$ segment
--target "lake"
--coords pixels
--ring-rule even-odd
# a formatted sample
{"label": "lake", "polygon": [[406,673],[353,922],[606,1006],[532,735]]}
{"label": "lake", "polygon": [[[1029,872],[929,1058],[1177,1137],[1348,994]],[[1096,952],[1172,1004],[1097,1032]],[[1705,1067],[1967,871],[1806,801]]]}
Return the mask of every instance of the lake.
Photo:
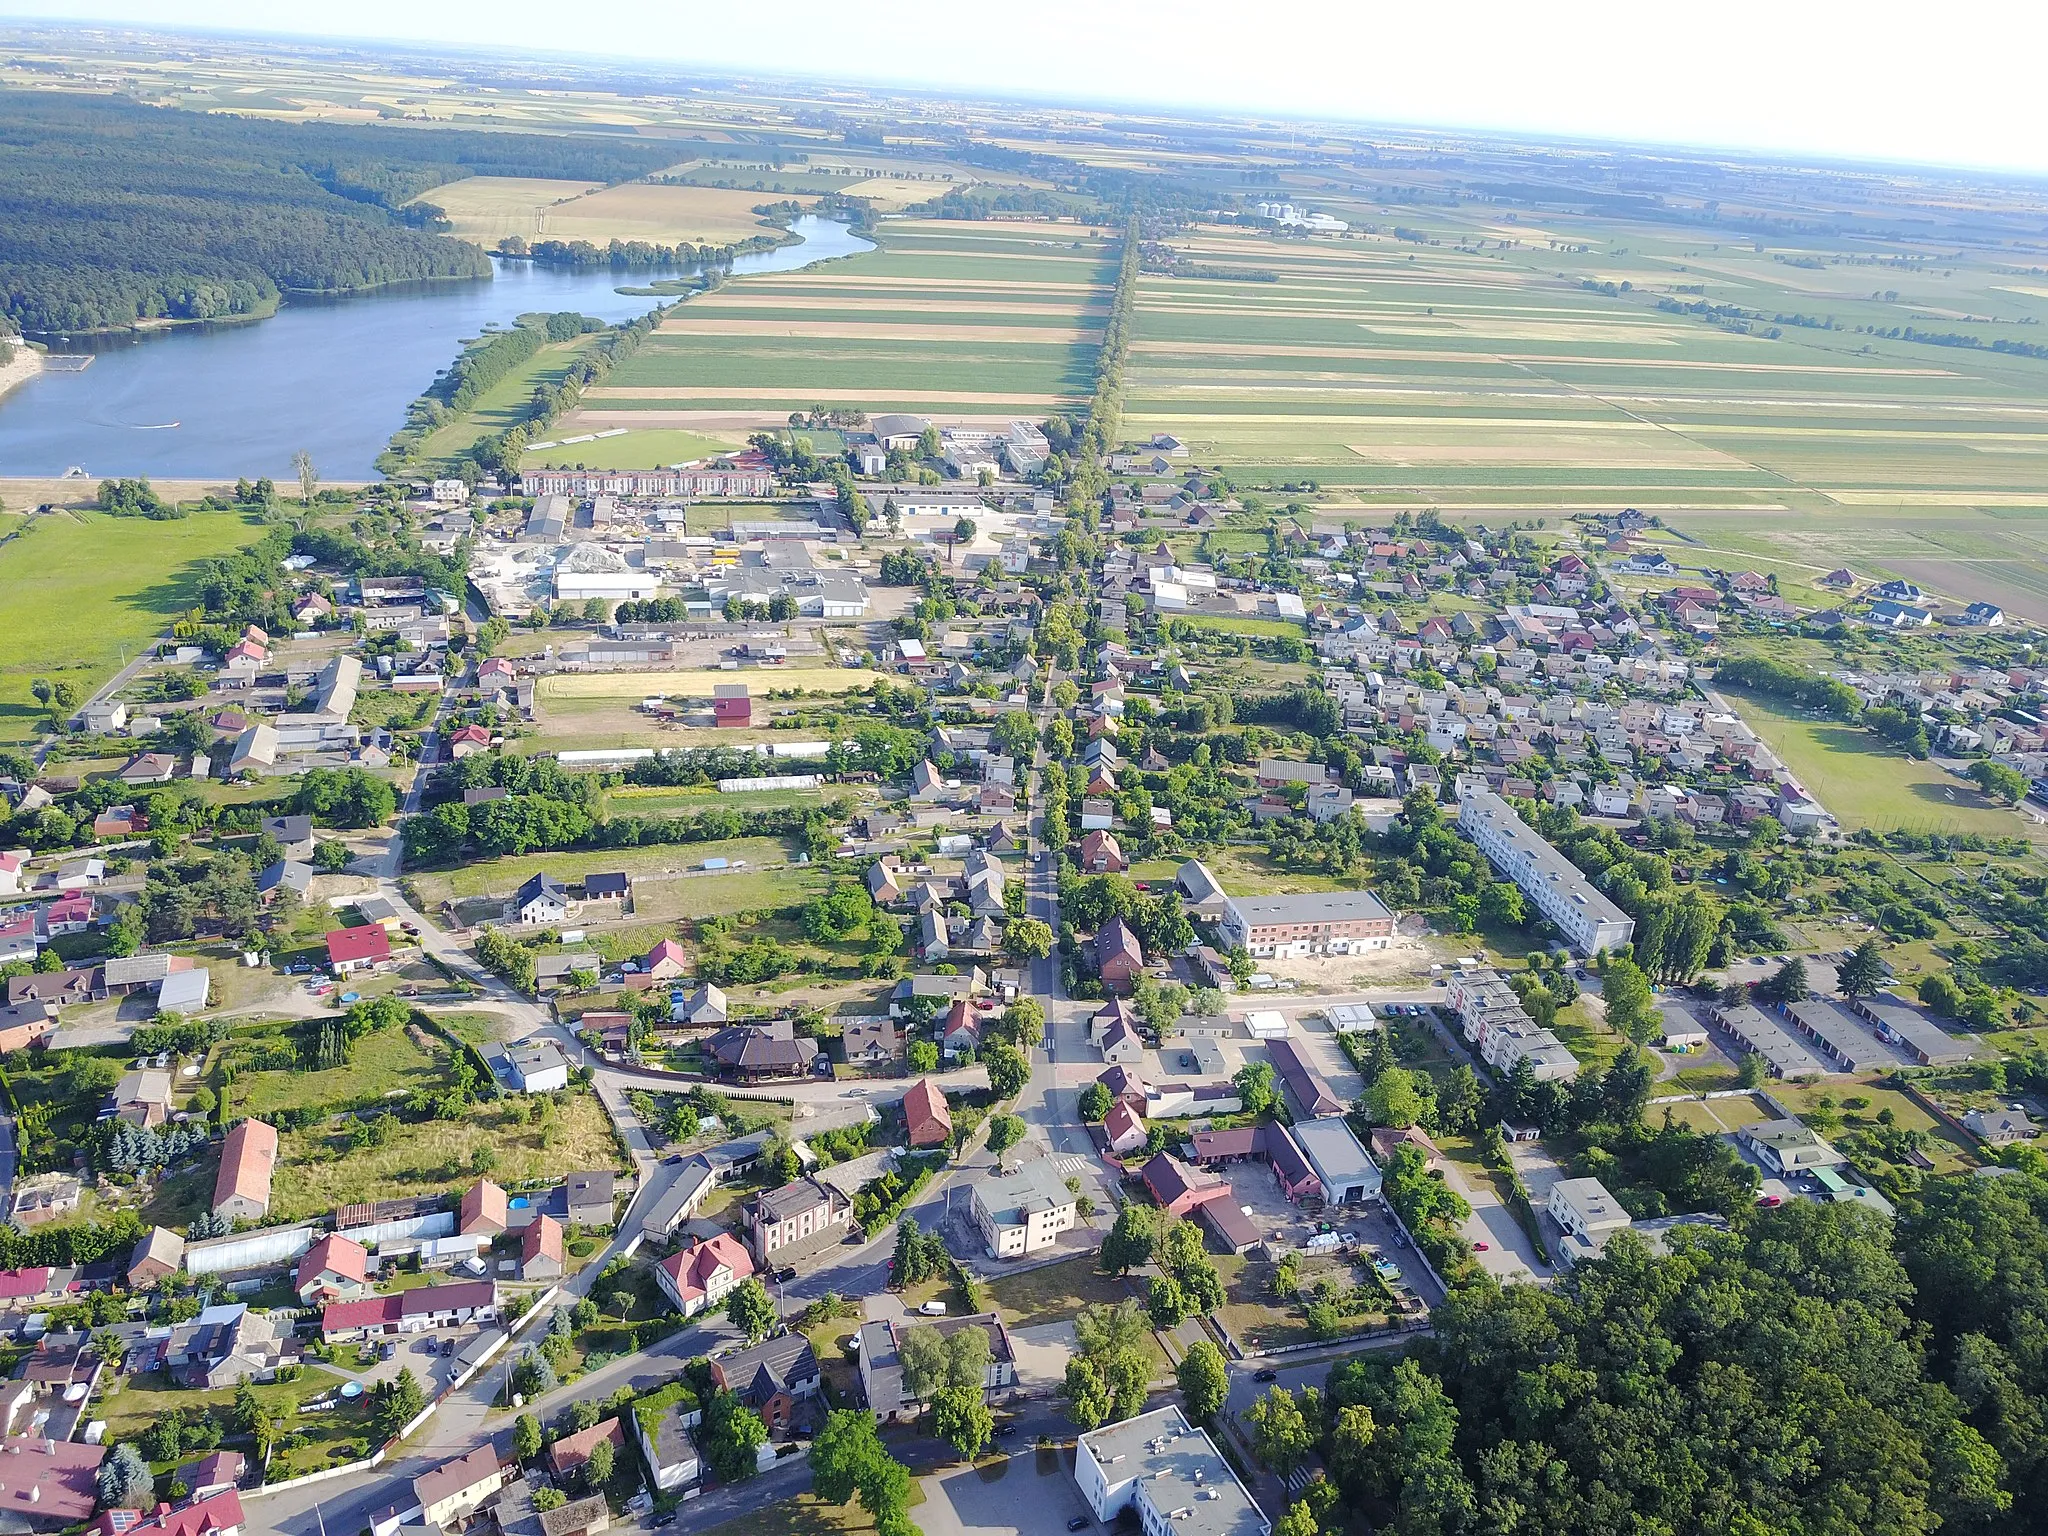
{"label": "lake", "polygon": [[[462,341],[528,312],[574,310],[612,324],[672,301],[616,292],[681,273],[603,268],[568,270],[494,258],[495,280],[409,286],[406,290],[287,301],[272,318],[249,323],[174,329],[115,345],[96,345],[91,365],[76,373],[44,372],[0,400],[0,475],[47,477],[80,465],[94,479],[123,475],[232,480],[240,475],[293,482],[292,455],[304,448],[324,478],[345,480],[375,478],[373,462],[404,419],[405,408],[452,362]],[[843,224],[807,215],[791,226],[803,243],[739,257],[731,264],[734,275],[788,271],[874,247]]]}

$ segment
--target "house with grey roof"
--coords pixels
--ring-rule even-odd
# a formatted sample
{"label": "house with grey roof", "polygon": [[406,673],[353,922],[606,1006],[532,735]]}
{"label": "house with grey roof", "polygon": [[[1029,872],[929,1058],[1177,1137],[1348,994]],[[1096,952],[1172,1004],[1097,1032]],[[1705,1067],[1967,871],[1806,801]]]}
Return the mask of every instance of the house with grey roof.
{"label": "house with grey roof", "polygon": [[1051,1157],[1041,1157],[1007,1173],[994,1172],[971,1186],[972,1213],[991,1257],[1021,1257],[1053,1247],[1060,1233],[1073,1229],[1077,1219],[1077,1201]]}

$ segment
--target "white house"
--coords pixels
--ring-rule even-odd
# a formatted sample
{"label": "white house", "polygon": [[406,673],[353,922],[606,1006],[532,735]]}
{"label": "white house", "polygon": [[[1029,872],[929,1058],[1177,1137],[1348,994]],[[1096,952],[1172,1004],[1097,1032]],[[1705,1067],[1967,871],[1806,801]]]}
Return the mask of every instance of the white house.
{"label": "white house", "polygon": [[568,1063],[560,1049],[550,1040],[514,1047],[507,1053],[513,1078],[520,1091],[528,1093],[544,1093],[568,1087]]}

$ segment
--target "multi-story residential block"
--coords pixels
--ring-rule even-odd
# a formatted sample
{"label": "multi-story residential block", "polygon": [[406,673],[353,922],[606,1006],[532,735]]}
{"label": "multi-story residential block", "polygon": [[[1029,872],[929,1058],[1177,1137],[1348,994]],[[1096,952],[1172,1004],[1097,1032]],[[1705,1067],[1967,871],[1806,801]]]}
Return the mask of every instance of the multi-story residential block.
{"label": "multi-story residential block", "polygon": [[1529,828],[1505,801],[1488,791],[1477,790],[1459,800],[1458,826],[1488,858],[1501,876],[1513,881],[1577,952],[1589,956],[1627,944],[1633,936],[1633,920],[1592,884],[1564,855]]}
{"label": "multi-story residential block", "polygon": [[1569,1080],[1577,1075],[1578,1062],[1552,1031],[1538,1027],[1513,991],[1493,970],[1481,968],[1457,973],[1449,979],[1449,1003],[1458,1014],[1465,1038],[1477,1047],[1484,1062],[1505,1074],[1526,1061],[1538,1080]]}

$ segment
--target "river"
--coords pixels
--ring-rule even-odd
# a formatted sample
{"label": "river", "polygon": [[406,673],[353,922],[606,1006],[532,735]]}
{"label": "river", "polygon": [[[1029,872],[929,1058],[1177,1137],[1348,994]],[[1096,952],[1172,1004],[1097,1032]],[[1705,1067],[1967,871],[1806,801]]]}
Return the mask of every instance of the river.
{"label": "river", "polygon": [[[679,273],[552,268],[494,258],[495,280],[412,285],[403,290],[286,302],[272,318],[246,323],[175,328],[95,350],[92,363],[80,372],[45,371],[0,400],[0,476],[57,476],[78,465],[94,479],[116,474],[230,480],[242,475],[293,481],[292,455],[304,448],[324,478],[374,478],[373,462],[403,420],[405,409],[453,359],[462,340],[528,312],[573,310],[611,323],[631,318],[670,300],[616,292]],[[791,226],[803,243],[736,258],[734,275],[788,271],[873,248],[844,224],[806,215]]]}

